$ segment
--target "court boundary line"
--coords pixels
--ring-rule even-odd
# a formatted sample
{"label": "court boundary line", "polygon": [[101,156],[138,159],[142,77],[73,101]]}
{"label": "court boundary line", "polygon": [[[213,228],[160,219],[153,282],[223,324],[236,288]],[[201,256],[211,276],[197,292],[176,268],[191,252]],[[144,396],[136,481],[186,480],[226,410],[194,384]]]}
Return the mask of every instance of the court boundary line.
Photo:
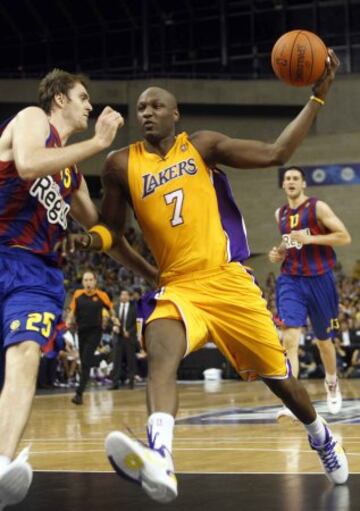
{"label": "court boundary line", "polygon": [[[176,471],[176,474],[201,475],[267,475],[299,475],[297,476],[308,475],[310,476],[315,475],[323,475],[325,478],[326,476],[323,471],[309,472],[279,472],[229,472],[202,472],[180,471]],[[112,474],[116,475],[115,471],[107,470],[99,470],[95,471],[85,470],[84,471],[78,470],[62,470],[44,469],[42,470],[33,470],[34,473],[68,473],[91,474]],[[350,472],[349,476],[354,475],[360,475],[360,471],[353,471],[355,472]]]}

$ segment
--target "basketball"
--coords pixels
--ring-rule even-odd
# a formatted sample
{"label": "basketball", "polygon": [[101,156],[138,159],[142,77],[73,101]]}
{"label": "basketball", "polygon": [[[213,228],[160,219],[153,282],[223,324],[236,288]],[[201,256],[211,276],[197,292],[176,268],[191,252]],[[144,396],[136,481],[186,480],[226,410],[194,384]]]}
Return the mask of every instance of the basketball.
{"label": "basketball", "polygon": [[314,33],[304,30],[293,30],[282,35],[276,42],[272,50],[271,57],[271,65],[276,76],[282,81],[290,85],[300,87],[314,84],[324,73],[326,60],[328,55],[326,46],[322,40]]}

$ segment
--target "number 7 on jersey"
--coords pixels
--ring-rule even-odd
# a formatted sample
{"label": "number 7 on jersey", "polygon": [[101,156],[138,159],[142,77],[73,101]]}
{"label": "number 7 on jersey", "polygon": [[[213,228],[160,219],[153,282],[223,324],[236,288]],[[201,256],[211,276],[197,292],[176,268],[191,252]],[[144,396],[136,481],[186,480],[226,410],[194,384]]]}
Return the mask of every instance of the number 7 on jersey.
{"label": "number 7 on jersey", "polygon": [[182,210],[184,198],[184,194],[183,189],[179,189],[172,192],[170,192],[164,195],[165,203],[168,205],[175,203],[172,217],[170,222],[173,227],[183,224],[184,222],[182,215]]}

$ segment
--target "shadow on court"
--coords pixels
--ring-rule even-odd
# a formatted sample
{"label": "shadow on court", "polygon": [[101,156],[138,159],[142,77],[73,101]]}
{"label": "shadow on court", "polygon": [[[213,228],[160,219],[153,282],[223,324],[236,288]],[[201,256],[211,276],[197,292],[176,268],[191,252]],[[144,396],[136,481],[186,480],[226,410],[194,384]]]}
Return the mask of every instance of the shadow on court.
{"label": "shadow on court", "polygon": [[24,502],[8,509],[18,511],[131,511],[167,509],[171,511],[307,511],[360,511],[360,475],[351,475],[347,486],[332,487],[324,475],[298,475],[200,474],[180,474],[178,478],[180,491],[178,499],[170,504],[159,504],[150,500],[138,486],[125,482],[112,473],[84,473],[36,472],[31,490]]}

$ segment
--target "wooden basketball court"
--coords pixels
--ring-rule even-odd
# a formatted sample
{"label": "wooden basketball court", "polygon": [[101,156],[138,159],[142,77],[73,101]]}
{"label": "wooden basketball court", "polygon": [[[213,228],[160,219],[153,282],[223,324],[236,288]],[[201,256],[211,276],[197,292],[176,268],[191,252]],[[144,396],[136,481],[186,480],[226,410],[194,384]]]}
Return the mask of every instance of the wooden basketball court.
{"label": "wooden basketball court", "polygon": [[14,509],[32,511],[58,510],[140,509],[143,504],[149,509],[213,509],[217,508],[243,510],[259,509],[270,510],[310,511],[351,510],[360,509],[360,407],[357,400],[360,392],[360,380],[341,380],[344,402],[343,411],[337,416],[331,416],[326,411],[323,381],[306,381],[305,384],[319,412],[328,420],[335,435],[342,440],[348,455],[352,475],[346,487],[333,489],[322,472],[317,455],[309,447],[304,429],[299,424],[276,424],[275,417],[280,403],[261,382],[248,383],[233,381],[180,383],[180,406],[174,440],[174,459],[179,481],[179,499],[167,506],[151,502],[136,485],[132,485],[120,479],[113,473],[104,453],[104,438],[112,430],[130,428],[135,436],[145,441],[145,427],[146,418],[144,386],[131,390],[124,388],[116,391],[90,390],[85,396],[84,405],[77,407],[70,402],[71,393],[55,393],[36,396],[33,413],[21,447],[32,443],[31,462],[35,472],[34,483],[26,500]]}

